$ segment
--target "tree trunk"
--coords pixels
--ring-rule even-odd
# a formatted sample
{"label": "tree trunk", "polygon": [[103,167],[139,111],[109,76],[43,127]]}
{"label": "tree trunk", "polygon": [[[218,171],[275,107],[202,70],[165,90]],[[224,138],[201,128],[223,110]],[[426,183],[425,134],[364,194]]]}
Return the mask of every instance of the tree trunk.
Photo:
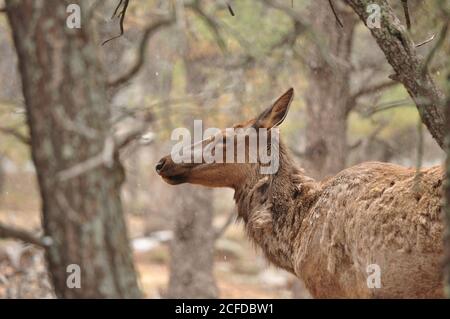
{"label": "tree trunk", "polygon": [[[218,292],[213,272],[215,235],[213,224],[213,218],[214,206],[212,200],[213,190],[187,185],[181,185],[177,193],[174,229],[174,237],[171,243],[171,255],[169,287],[167,294],[169,298],[218,298]],[[186,93],[195,95],[204,90],[205,84],[204,72],[201,68],[201,63],[194,59],[189,59],[187,55],[188,49],[184,47],[184,64],[186,68]],[[185,119],[185,126],[189,127],[193,123]],[[203,129],[207,129],[207,123],[203,120]],[[198,107],[202,107],[203,103],[197,102]]]}
{"label": "tree trunk", "polygon": [[447,96],[445,108],[446,114],[446,130],[447,134],[446,141],[446,151],[447,155],[446,166],[446,181],[444,185],[444,217],[446,228],[444,243],[445,250],[444,273],[444,285],[445,291],[447,298],[450,298],[450,71],[447,75]]}
{"label": "tree trunk", "polygon": [[167,298],[217,298],[217,288],[213,274],[214,252],[215,233],[212,227],[212,213],[213,209],[212,198],[212,190],[200,188],[194,186],[184,185],[178,187],[176,200],[177,208],[177,215],[175,218],[174,233],[174,237],[171,243],[171,251],[170,274],[169,286],[167,294]]}
{"label": "tree trunk", "polygon": [[[46,251],[48,267],[57,296],[63,298],[132,298],[141,296],[138,286],[121,205],[120,190],[124,173],[116,153],[108,165],[101,165],[65,181],[61,180],[59,173],[102,153],[112,131],[110,120],[110,110],[106,97],[104,72],[101,68],[98,51],[100,42],[96,35],[96,28],[93,21],[88,19],[88,2],[79,0],[6,0],[6,7],[19,60],[19,65],[26,106],[27,121],[30,129],[32,158],[36,167],[42,202],[42,220],[45,233],[51,240],[51,245]],[[66,26],[66,9],[69,4],[78,4],[82,9],[82,29],[71,29]],[[66,282],[70,274],[66,268],[72,264],[78,265],[80,269],[81,288],[70,289]]]}
{"label": "tree trunk", "polygon": [[[306,114],[306,143],[304,167],[310,176],[320,179],[328,175],[333,175],[345,168],[347,156],[347,123],[351,93],[349,84],[351,68],[349,68],[352,49],[353,36],[356,20],[344,10],[339,10],[341,6],[336,6],[338,13],[344,20],[345,24],[343,30],[335,24],[335,18],[327,1],[312,1],[309,7],[310,16],[314,17],[310,23],[317,37],[316,42],[311,45],[311,50],[306,61],[308,69],[309,87],[305,95],[307,109]],[[303,299],[308,297],[302,282],[298,281],[293,284],[293,297]]]}
{"label": "tree trunk", "polygon": [[0,156],[0,200],[3,192],[3,191],[5,176],[4,170],[3,167],[3,158],[1,153]]}
{"label": "tree trunk", "polygon": [[340,10],[340,6],[335,7],[344,22],[344,28],[340,28],[336,25],[334,16],[327,1],[315,1],[310,4],[309,10],[314,18],[311,22],[311,26],[317,35],[317,42],[313,44],[307,60],[309,73],[309,88],[306,93],[307,119],[306,138],[307,142],[305,154],[307,162],[305,164],[308,173],[316,178],[322,178],[328,175],[336,173],[345,168],[347,151],[347,123],[349,103],[351,95],[349,83],[351,70],[350,65],[354,28],[356,24],[356,19],[352,17],[348,11]]}
{"label": "tree trunk", "polygon": [[417,107],[423,123],[425,124],[433,137],[441,147],[444,147],[445,130],[445,113],[441,106],[444,104],[445,96],[435,83],[430,73],[422,68],[424,61],[417,53],[415,45],[404,26],[400,23],[389,4],[386,0],[345,0],[353,9],[366,25],[368,17],[371,13],[366,11],[369,4],[376,4],[380,6],[381,20],[381,28],[371,28],[370,30],[378,45],[384,53],[388,62],[393,68],[396,74],[391,77],[402,83],[415,103]]}

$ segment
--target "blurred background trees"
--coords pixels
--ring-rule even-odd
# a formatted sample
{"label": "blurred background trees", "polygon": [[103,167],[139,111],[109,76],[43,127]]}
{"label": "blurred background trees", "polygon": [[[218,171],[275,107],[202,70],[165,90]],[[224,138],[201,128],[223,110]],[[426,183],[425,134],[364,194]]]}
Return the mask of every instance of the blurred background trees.
{"label": "blurred background trees", "polygon": [[[120,197],[120,190],[123,179],[123,169],[118,159],[118,153],[121,142],[111,131],[111,110],[106,100],[105,78],[98,54],[98,34],[96,24],[88,19],[92,8],[84,7],[84,28],[77,30],[62,27],[66,21],[66,9],[70,2],[54,1],[39,2],[29,1],[6,1],[7,12],[17,53],[24,97],[27,122],[30,130],[31,153],[36,170],[42,203],[42,221],[45,237],[49,241],[44,244],[50,273],[56,295],[61,298],[136,298],[140,296],[126,230]],[[80,270],[80,287],[73,289],[67,283],[69,265],[76,265]],[[36,26],[33,21],[47,21]]]}
{"label": "blurred background trees", "polygon": [[[445,156],[427,130],[418,130],[420,118],[414,102],[403,86],[388,77],[395,72],[373,36],[345,1],[334,1],[334,10],[344,26],[339,25],[327,1],[297,1],[271,0],[211,1],[164,1],[154,0],[130,1],[124,24],[124,35],[105,44],[100,43],[119,34],[118,20],[110,18],[119,1],[107,0],[98,3],[91,17],[98,25],[99,38],[95,40],[103,69],[104,93],[105,117],[109,117],[112,131],[122,137],[137,128],[145,128],[141,138],[132,138],[119,153],[126,176],[122,194],[125,218],[128,226],[140,288],[146,297],[292,297],[292,286],[298,289],[295,278],[284,272],[270,267],[246,239],[241,225],[234,224],[230,215],[233,211],[232,192],[227,190],[208,190],[192,186],[168,187],[154,173],[154,166],[159,157],[171,150],[170,132],[178,126],[192,128],[194,118],[204,120],[204,126],[221,128],[254,116],[289,87],[296,87],[296,97],[281,133],[302,167],[313,177],[322,178],[362,161],[377,160],[393,162],[409,166],[440,164]],[[40,200],[30,153],[24,106],[11,30],[4,14],[0,14],[0,151],[3,172],[3,191],[0,195],[0,222],[28,231],[38,237],[42,234],[39,219]],[[54,295],[46,283],[46,277],[35,274],[42,259],[42,249],[4,239],[0,243],[0,296]],[[442,18],[438,1],[411,1],[410,6],[412,29],[408,32],[417,44],[440,32]],[[450,42],[445,40],[428,67],[437,86],[443,87],[449,68]],[[437,39],[415,49],[425,57]],[[391,1],[395,13],[405,24],[402,6]],[[423,145],[418,146],[419,134],[423,134]],[[230,14],[227,3],[231,4],[234,16]],[[66,86],[74,90],[76,81]],[[306,291],[295,295],[307,296]],[[102,88],[88,88],[97,92]]]}

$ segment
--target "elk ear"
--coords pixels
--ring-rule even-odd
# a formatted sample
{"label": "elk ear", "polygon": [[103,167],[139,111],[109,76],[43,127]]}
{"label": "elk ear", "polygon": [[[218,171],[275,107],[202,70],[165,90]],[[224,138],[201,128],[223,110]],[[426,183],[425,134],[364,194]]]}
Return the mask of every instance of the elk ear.
{"label": "elk ear", "polygon": [[287,114],[294,95],[294,90],[295,89],[291,88],[275,101],[274,104],[259,115],[255,123],[255,127],[260,128],[265,128],[270,129],[277,126],[281,124],[285,118]]}

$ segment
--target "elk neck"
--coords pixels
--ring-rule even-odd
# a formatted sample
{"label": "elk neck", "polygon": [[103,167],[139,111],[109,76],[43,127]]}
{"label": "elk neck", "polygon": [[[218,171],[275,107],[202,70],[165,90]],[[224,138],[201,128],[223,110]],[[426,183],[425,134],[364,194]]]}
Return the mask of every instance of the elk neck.
{"label": "elk neck", "polygon": [[235,188],[235,199],[238,209],[238,218],[244,221],[247,234],[255,244],[261,247],[268,260],[287,271],[294,272],[294,263],[293,259],[295,247],[300,239],[300,228],[305,217],[309,212],[311,206],[318,198],[317,184],[313,179],[306,176],[303,171],[295,165],[285,146],[280,140],[279,147],[279,169],[275,174],[267,175],[260,174],[259,165],[253,165],[249,172],[245,182]]}

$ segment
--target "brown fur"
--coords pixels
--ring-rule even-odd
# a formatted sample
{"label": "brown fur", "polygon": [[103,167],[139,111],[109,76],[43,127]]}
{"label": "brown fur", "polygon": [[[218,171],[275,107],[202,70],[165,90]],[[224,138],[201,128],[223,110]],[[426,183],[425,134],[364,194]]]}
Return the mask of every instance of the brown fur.
{"label": "brown fur", "polygon": [[[369,162],[349,168],[322,182],[316,182],[304,175],[290,160],[283,149],[280,171],[272,177],[256,177],[236,190],[235,198],[239,209],[239,216],[244,220],[247,233],[262,249],[268,259],[274,264],[295,274],[304,281],[311,294],[317,298],[343,297],[358,298],[422,298],[443,296],[440,262],[442,254],[442,236],[443,228],[440,216],[440,195],[443,172],[440,166],[423,170],[420,179],[415,180],[415,170],[387,163]],[[368,274],[365,268],[370,264],[378,264],[381,268],[381,289],[369,289],[366,282]]]}
{"label": "brown fur", "polygon": [[[415,170],[388,163],[368,162],[346,169],[335,176],[322,181],[316,181],[308,177],[293,162],[285,147],[280,142],[280,167],[275,175],[260,175],[258,164],[216,164],[212,166],[182,169],[167,158],[164,171],[158,172],[166,179],[174,175],[183,177],[180,181],[213,186],[226,186],[234,188],[239,217],[244,221],[247,234],[262,250],[269,261],[301,278],[314,298],[420,298],[443,297],[443,290],[440,264],[443,251],[443,224],[441,219],[440,200],[443,171],[440,166],[422,170],[418,177]],[[368,289],[366,268],[370,263],[381,266],[381,288]],[[261,119],[256,119],[243,125],[253,125]],[[277,106],[278,100],[271,109]],[[217,174],[226,171],[225,175]]]}

